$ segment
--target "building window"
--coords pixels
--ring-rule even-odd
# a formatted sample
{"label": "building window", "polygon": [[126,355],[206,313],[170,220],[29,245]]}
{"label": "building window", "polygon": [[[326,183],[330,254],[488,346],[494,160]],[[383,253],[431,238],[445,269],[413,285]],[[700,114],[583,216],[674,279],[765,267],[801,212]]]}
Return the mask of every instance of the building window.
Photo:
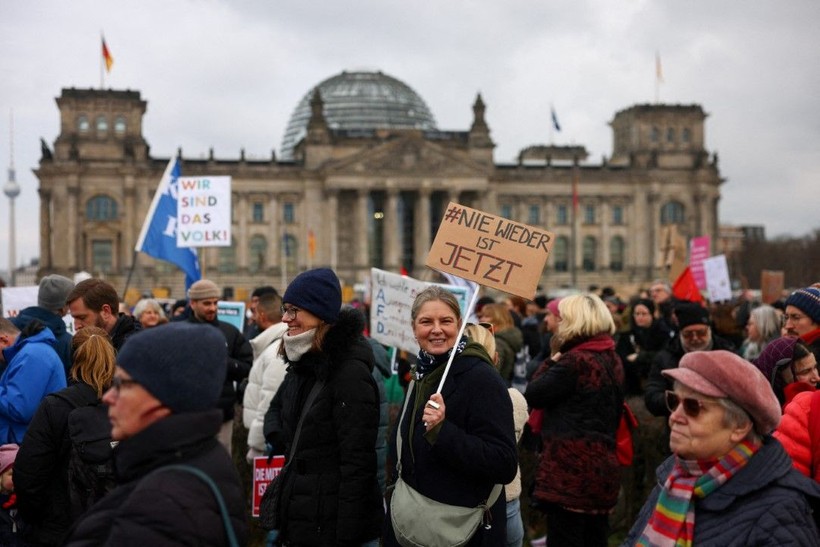
{"label": "building window", "polygon": [[678,224],[684,224],[684,208],[682,204],[678,202],[672,201],[672,202],[665,203],[661,209],[661,225]]}
{"label": "building window", "polygon": [[667,134],[666,138],[668,143],[674,143],[675,141],[675,129],[673,128],[668,128],[667,130]]}
{"label": "building window", "polygon": [[283,204],[283,219],[286,224],[293,224],[295,221],[295,205],[291,202],[287,202]]}
{"label": "building window", "polygon": [[91,245],[92,270],[96,273],[110,273],[113,269],[113,245],[111,240],[92,240]]}
{"label": "building window", "polygon": [[541,225],[541,211],[540,206],[536,205],[530,205],[528,211],[528,223],[532,225]]}
{"label": "building window", "polygon": [[688,128],[684,128],[682,131],[682,142],[687,143],[691,142],[691,130]]}
{"label": "building window", "polygon": [[624,225],[624,214],[623,206],[617,205],[612,206],[612,225]]}
{"label": "building window", "polygon": [[86,115],[80,115],[77,119],[77,128],[80,133],[87,133],[90,126],[88,118]]}
{"label": "building window", "polygon": [[614,236],[610,242],[610,268],[612,271],[619,272],[623,271],[624,266],[625,242],[623,237],[619,236]]}
{"label": "building window", "polygon": [[560,272],[564,272],[568,271],[568,262],[569,240],[565,235],[557,237],[553,248],[554,266],[556,271]]}
{"label": "building window", "polygon": [[651,129],[650,136],[650,140],[653,142],[658,142],[660,139],[660,130],[656,127],[652,127]]}
{"label": "building window", "polygon": [[260,223],[264,222],[264,204],[260,202],[253,202],[252,207],[252,221],[255,223]]}
{"label": "building window", "polygon": [[96,129],[98,133],[106,133],[108,129],[108,122],[105,116],[98,116],[96,120]]}
{"label": "building window", "polygon": [[582,250],[583,254],[582,267],[585,272],[591,272],[595,271],[596,265],[596,256],[597,246],[595,238],[591,236],[584,237]]}
{"label": "building window", "polygon": [[251,237],[249,244],[250,255],[249,262],[249,269],[251,273],[261,273],[265,268],[265,257],[267,253],[267,245],[266,238],[261,235],[255,235]]}
{"label": "building window", "polygon": [[218,256],[218,264],[217,268],[220,273],[234,273],[237,271],[236,258],[236,254],[235,250],[236,242],[235,238],[232,238],[231,246],[227,247],[219,247]]}
{"label": "building window", "polygon": [[584,206],[584,224],[594,224],[596,221],[596,214],[595,206],[589,204]]}
{"label": "building window", "polygon": [[283,240],[283,247],[285,259],[285,263],[286,271],[295,274],[297,267],[297,262],[298,242],[294,235],[289,234],[285,234]]}
{"label": "building window", "polygon": [[502,204],[501,207],[500,216],[507,219],[512,220],[513,220],[512,207],[512,205],[508,204]]}
{"label": "building window", "polygon": [[557,206],[556,213],[556,224],[561,225],[565,225],[569,224],[568,206],[561,204]]}
{"label": "building window", "polygon": [[102,195],[98,195],[89,199],[86,205],[86,219],[90,221],[108,221],[117,219],[117,202],[110,197]]}
{"label": "building window", "polygon": [[126,122],[124,116],[119,116],[115,118],[114,126],[114,130],[117,136],[123,136],[126,131]]}

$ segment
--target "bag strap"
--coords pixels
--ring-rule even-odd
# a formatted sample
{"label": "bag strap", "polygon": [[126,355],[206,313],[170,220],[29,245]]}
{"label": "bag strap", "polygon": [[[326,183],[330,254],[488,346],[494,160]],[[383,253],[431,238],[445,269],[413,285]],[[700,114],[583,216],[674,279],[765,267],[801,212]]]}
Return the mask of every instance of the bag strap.
{"label": "bag strap", "polygon": [[324,381],[317,379],[307,397],[303,406],[301,414],[294,434],[294,438],[283,470],[288,467],[293,459],[298,443],[302,427],[305,417],[319,393],[324,386]]}
{"label": "bag strap", "polygon": [[[397,447],[397,464],[398,478],[401,478],[401,456],[402,440],[401,427],[411,395],[411,393],[414,397],[413,390],[415,382],[411,380],[408,387],[408,391],[406,396],[401,415],[398,422],[397,429],[397,437],[396,441]],[[491,491],[486,503],[487,510],[494,505],[501,493],[503,486],[502,484],[496,484]]]}
{"label": "bag strap", "polygon": [[189,465],[181,464],[174,464],[159,468],[156,472],[160,472],[170,470],[182,471],[196,476],[208,486],[213,494],[219,508],[226,533],[229,547],[239,547],[239,543],[233,526],[223,497],[219,489],[215,483],[205,472],[198,468]]}

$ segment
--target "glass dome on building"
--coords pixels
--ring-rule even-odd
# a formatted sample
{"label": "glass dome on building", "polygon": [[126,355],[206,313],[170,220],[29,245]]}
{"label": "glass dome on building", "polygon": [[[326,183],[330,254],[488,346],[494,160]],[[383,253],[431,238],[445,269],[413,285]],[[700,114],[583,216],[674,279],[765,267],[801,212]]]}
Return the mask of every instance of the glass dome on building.
{"label": "glass dome on building", "polygon": [[[435,119],[424,101],[413,89],[399,80],[380,72],[344,72],[324,80],[318,85],[324,105],[324,113],[328,126],[332,129],[354,130],[358,129],[409,128],[428,130],[436,130]],[[311,112],[310,103],[313,93],[313,87],[300,101],[290,118],[281,146],[281,159],[292,160],[294,147],[305,135]]]}

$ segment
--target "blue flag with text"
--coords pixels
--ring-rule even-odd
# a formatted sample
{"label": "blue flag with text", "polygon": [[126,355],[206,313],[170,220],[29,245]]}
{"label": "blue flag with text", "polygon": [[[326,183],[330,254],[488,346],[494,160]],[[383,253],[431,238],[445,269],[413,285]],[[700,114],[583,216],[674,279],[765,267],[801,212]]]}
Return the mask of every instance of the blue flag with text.
{"label": "blue flag with text", "polygon": [[177,158],[172,158],[166,168],[153,199],[136,244],[135,250],[156,258],[172,263],[179,267],[186,275],[185,285],[187,290],[193,283],[201,278],[201,272],[196,250],[192,248],[181,248],[177,246],[176,238],[177,216],[177,182],[180,175],[180,166]]}

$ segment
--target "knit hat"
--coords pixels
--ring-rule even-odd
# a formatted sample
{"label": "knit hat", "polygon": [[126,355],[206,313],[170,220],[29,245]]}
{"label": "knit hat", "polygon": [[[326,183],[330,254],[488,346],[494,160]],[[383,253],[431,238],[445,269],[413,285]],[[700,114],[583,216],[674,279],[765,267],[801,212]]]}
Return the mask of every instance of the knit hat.
{"label": "knit hat", "polygon": [[681,359],[678,368],[662,371],[663,375],[673,379],[693,390],[704,395],[717,398],[728,398],[747,412],[753,421],[755,430],[762,435],[770,434],[779,424],[781,417],[781,408],[768,379],[754,365],[731,352],[723,350],[699,351],[686,353]]}
{"label": "knit hat", "polygon": [[786,301],[786,306],[794,306],[811,318],[812,322],[820,325],[820,289],[813,287],[807,287],[796,290],[790,295]]}
{"label": "knit hat", "polygon": [[4,473],[8,468],[13,467],[19,447],[17,444],[5,444],[0,447],[0,474]]}
{"label": "knit hat", "polygon": [[225,338],[220,330],[211,325],[180,321],[167,324],[160,327],[142,330],[128,338],[117,356],[117,364],[142,386],[174,413],[194,412],[215,408],[227,373],[227,346]]}
{"label": "knit hat", "polygon": [[189,300],[201,300],[211,298],[221,298],[221,292],[218,286],[212,281],[205,279],[201,279],[192,284],[188,290],[188,296]]}
{"label": "knit hat", "polygon": [[52,311],[58,310],[66,305],[66,299],[69,293],[73,290],[75,285],[73,281],[61,275],[53,274],[42,278],[39,285],[37,305],[42,308]]}
{"label": "knit hat", "polygon": [[710,325],[709,312],[701,305],[693,302],[685,301],[675,303],[674,310],[675,316],[677,317],[678,325],[681,330],[686,327],[693,325]]}
{"label": "knit hat", "polygon": [[547,303],[547,308],[551,314],[559,318],[560,318],[560,313],[558,308],[561,298],[554,298]]}
{"label": "knit hat", "polygon": [[288,286],[282,298],[283,303],[290,304],[298,308],[306,310],[326,323],[332,324],[336,322],[341,306],[341,286],[338,278],[332,270],[327,268],[321,268],[306,271],[298,275]]}
{"label": "knit hat", "polygon": [[[787,337],[782,337],[774,340],[767,344],[761,353],[756,359],[752,361],[755,365],[771,383],[773,387],[779,387],[781,390],[786,385],[780,375],[775,374],[775,368],[780,369],[792,362],[794,355],[794,350],[798,340],[797,338]],[[779,362],[781,366],[777,366]]]}

